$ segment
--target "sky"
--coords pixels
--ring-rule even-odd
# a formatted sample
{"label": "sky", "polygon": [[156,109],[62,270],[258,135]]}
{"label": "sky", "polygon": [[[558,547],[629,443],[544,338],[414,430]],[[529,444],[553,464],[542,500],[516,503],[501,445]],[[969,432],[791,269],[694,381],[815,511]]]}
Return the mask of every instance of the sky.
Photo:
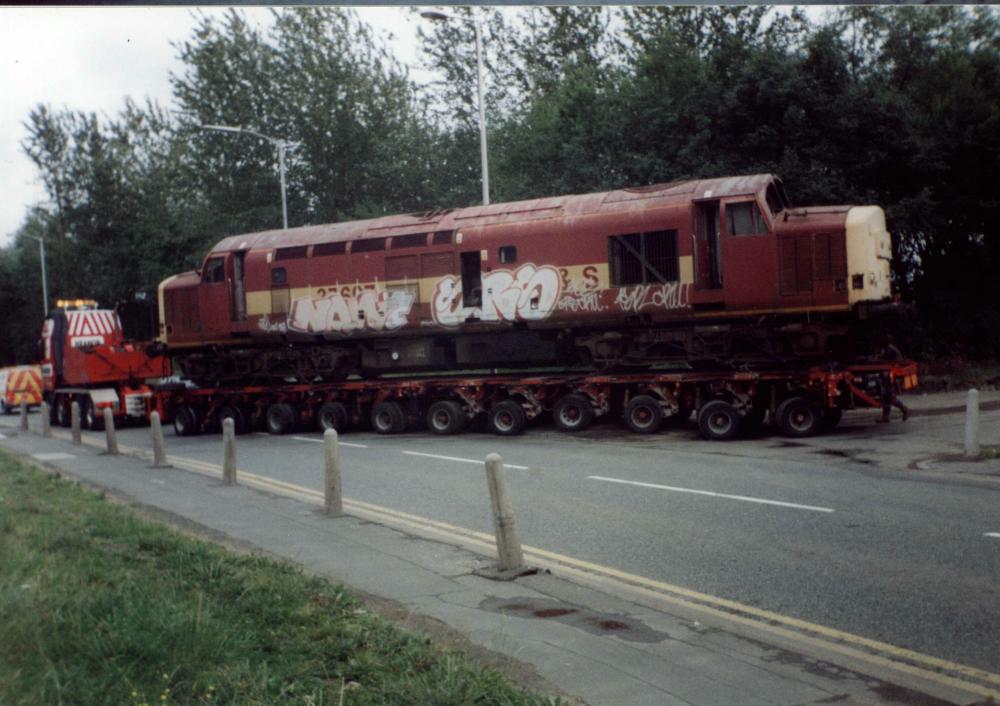
{"label": "sky", "polygon": [[[171,44],[188,38],[195,23],[195,12],[221,17],[227,10],[219,7],[82,7],[78,8],[0,7],[0,195],[0,246],[8,244],[31,206],[47,199],[35,167],[20,147],[27,134],[23,125],[32,109],[39,104],[113,116],[119,112],[127,95],[140,104],[147,96],[168,107],[171,103],[169,75],[182,69]],[[370,7],[356,9],[363,20],[377,29],[392,33],[397,56],[405,64],[415,64],[417,47],[415,22],[404,8]],[[258,7],[242,8],[249,21],[262,27],[270,24],[271,10]]]}

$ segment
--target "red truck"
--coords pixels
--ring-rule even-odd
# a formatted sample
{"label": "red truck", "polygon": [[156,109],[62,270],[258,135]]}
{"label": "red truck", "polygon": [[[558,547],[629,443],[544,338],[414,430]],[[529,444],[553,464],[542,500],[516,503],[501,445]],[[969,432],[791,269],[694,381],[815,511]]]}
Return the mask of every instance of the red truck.
{"label": "red truck", "polygon": [[153,378],[161,378],[171,375],[169,358],[150,350],[149,345],[126,340],[116,311],[98,308],[94,300],[59,300],[43,325],[41,366],[45,401],[49,403],[52,422],[62,426],[70,426],[70,408],[73,401],[79,403],[82,428],[98,430],[103,429],[103,410],[110,407],[118,425],[128,419],[147,420],[153,391],[146,381]]}

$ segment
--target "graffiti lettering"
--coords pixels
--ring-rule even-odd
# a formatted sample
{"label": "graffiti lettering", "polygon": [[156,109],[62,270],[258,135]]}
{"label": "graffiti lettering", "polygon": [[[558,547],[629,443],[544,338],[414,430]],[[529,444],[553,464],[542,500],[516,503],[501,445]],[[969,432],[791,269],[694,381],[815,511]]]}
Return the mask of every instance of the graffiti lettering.
{"label": "graffiti lettering", "polygon": [[360,289],[349,297],[331,290],[327,296],[320,298],[305,297],[293,300],[288,318],[288,328],[295,331],[310,333],[321,333],[325,332],[346,333],[364,329],[377,330],[395,330],[406,324],[415,297],[411,292]]}
{"label": "graffiti lettering", "polygon": [[559,272],[553,266],[538,266],[528,263],[515,270],[498,270],[484,274],[482,278],[482,305],[478,307],[464,307],[461,278],[450,274],[438,281],[432,298],[431,313],[436,323],[446,326],[456,326],[472,316],[484,321],[530,321],[545,319],[555,310],[562,288]]}
{"label": "graffiti lettering", "polygon": [[287,332],[287,324],[283,321],[272,321],[269,316],[262,316],[258,321],[258,327],[262,332],[269,333],[283,333]]}
{"label": "graffiti lettering", "polygon": [[579,312],[599,312],[603,310],[598,291],[581,292],[570,292],[564,295],[559,301],[557,308],[562,311]]}
{"label": "graffiti lettering", "polygon": [[635,313],[650,307],[669,310],[687,307],[690,302],[690,284],[677,282],[657,285],[649,284],[620,289],[615,301],[615,304],[625,311]]}

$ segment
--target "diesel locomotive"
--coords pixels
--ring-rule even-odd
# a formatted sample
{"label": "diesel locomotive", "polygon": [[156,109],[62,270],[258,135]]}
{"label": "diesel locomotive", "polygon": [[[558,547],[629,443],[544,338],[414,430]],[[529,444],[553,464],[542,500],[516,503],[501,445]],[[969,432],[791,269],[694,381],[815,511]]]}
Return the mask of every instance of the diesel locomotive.
{"label": "diesel locomotive", "polygon": [[169,277],[159,285],[159,338],[192,380],[338,379],[350,374],[373,376],[391,372],[574,364],[599,368],[648,366],[675,361],[731,365],[822,358],[844,348],[853,323],[891,302],[890,274],[891,240],[879,206],[791,207],[779,178],[767,174],[684,181],[604,192],[396,215],[373,219],[230,236],[215,244],[198,270]]}

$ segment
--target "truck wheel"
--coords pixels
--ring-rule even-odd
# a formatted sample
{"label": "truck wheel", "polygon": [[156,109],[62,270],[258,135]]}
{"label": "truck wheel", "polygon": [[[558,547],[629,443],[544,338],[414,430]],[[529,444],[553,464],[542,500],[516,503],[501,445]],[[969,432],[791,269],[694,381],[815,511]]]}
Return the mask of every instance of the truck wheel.
{"label": "truck wheel", "polygon": [[432,404],[428,410],[427,417],[427,426],[434,434],[446,435],[457,434],[465,427],[466,418],[462,407],[458,402],[451,400],[440,400]]}
{"label": "truck wheel", "polygon": [[225,419],[229,418],[233,419],[234,425],[234,433],[237,435],[246,434],[249,430],[248,419],[241,409],[235,406],[224,406],[219,409],[218,418],[220,430]]}
{"label": "truck wheel", "polygon": [[663,423],[663,413],[659,402],[653,397],[649,395],[639,395],[632,398],[626,406],[624,413],[625,422],[632,431],[639,433],[656,433]]}
{"label": "truck wheel", "polygon": [[821,422],[821,430],[825,432],[831,431],[837,427],[843,415],[844,410],[838,407],[824,409]]}
{"label": "truck wheel", "polygon": [[325,431],[329,429],[334,429],[339,434],[348,431],[350,424],[350,415],[346,406],[340,402],[330,402],[321,405],[316,414],[316,426],[321,431]]}
{"label": "truck wheel", "polygon": [[723,400],[713,400],[704,405],[698,413],[698,422],[699,430],[703,438],[710,440],[725,441],[735,438],[739,432],[742,420],[740,414],[732,404]]}
{"label": "truck wheel", "polygon": [[584,396],[577,394],[568,394],[557,400],[553,408],[553,418],[556,428],[565,432],[574,432],[581,431],[590,426],[596,416],[590,401]]}
{"label": "truck wheel", "polygon": [[371,415],[371,421],[373,429],[380,434],[393,434],[403,432],[407,425],[407,417],[405,411],[399,403],[394,401],[387,401],[378,404],[373,407]]}
{"label": "truck wheel", "polygon": [[56,398],[56,421],[58,425],[65,428],[71,426],[70,401],[66,396],[61,395]]}
{"label": "truck wheel", "polygon": [[273,435],[285,435],[294,431],[296,424],[296,420],[297,416],[295,408],[290,404],[286,403],[277,403],[269,406],[266,415],[267,432]]}
{"label": "truck wheel", "polygon": [[95,431],[103,431],[105,427],[104,421],[103,412],[96,409],[91,399],[87,398],[83,398],[80,402],[81,427]]}
{"label": "truck wheel", "polygon": [[495,404],[488,413],[488,423],[490,428],[495,434],[503,436],[513,436],[522,433],[527,421],[526,415],[520,404],[513,400],[508,399]]}
{"label": "truck wheel", "polygon": [[195,410],[188,406],[181,406],[176,409],[174,415],[174,426],[175,434],[181,437],[197,435],[200,431],[199,416]]}
{"label": "truck wheel", "polygon": [[775,416],[779,429],[785,436],[797,438],[806,437],[816,434],[820,429],[822,417],[822,412],[818,405],[805,397],[795,396],[785,400],[778,405]]}

